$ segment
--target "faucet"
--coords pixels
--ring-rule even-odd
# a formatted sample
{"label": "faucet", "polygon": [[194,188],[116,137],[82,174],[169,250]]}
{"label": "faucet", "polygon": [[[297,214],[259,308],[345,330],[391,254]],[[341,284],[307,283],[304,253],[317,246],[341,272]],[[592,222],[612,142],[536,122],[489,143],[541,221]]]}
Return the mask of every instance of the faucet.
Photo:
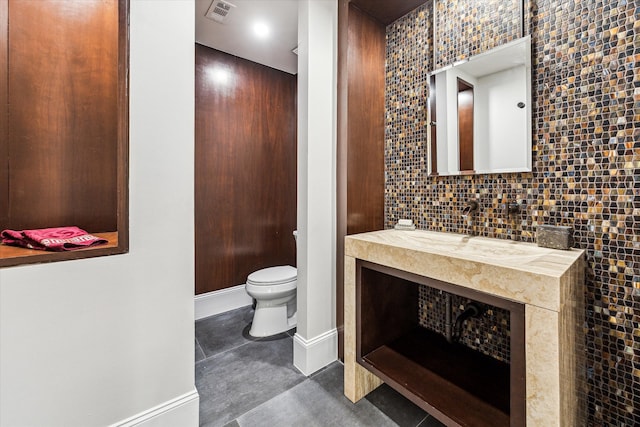
{"label": "faucet", "polygon": [[520,205],[517,201],[510,201],[512,202],[505,203],[503,206],[503,211],[506,216],[509,217],[516,214],[521,211],[520,210],[521,206]]}
{"label": "faucet", "polygon": [[[479,203],[475,200],[469,200],[466,204],[462,211],[462,215],[463,219],[466,219],[473,214],[479,210]],[[469,225],[469,235],[470,237],[475,235],[475,225],[472,219]]]}
{"label": "faucet", "polygon": [[511,232],[510,232],[512,240],[517,241],[518,239],[516,232],[516,215],[521,211],[522,205],[517,201],[513,200],[503,204],[502,207],[503,212],[510,224]]}

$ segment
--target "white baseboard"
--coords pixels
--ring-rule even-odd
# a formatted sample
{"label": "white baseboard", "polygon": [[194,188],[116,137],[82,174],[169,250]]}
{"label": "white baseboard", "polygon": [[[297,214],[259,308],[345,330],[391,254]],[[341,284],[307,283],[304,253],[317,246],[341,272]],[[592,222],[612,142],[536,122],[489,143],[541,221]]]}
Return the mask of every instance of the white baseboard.
{"label": "white baseboard", "polygon": [[246,293],[245,284],[217,291],[209,292],[204,294],[196,295],[194,301],[195,321],[200,319],[232,310],[252,304],[252,298]]}
{"label": "white baseboard", "polygon": [[199,423],[199,395],[195,389],[190,392],[170,400],[112,425],[112,427],[173,427],[177,426],[190,427],[197,427]]}
{"label": "white baseboard", "polygon": [[337,338],[337,330],[333,329],[311,339],[307,340],[296,333],[293,339],[293,344],[294,366],[304,374],[308,376],[331,363],[337,359],[338,342]]}

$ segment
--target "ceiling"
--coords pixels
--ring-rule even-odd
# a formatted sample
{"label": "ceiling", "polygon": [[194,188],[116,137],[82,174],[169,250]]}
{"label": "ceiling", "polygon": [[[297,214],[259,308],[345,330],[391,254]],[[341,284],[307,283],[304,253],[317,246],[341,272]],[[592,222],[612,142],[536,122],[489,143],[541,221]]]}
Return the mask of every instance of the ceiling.
{"label": "ceiling", "polygon": [[[297,45],[298,0],[228,0],[232,5],[222,24],[210,19],[205,16],[213,1],[217,2],[221,0],[196,0],[196,13],[195,22],[197,43],[292,74],[297,74],[297,57],[292,51]],[[263,30],[269,34],[261,38],[255,34],[254,27],[258,23],[262,23]]]}
{"label": "ceiling", "polygon": [[[298,0],[222,0],[233,5],[221,24],[205,16],[213,2],[217,2],[221,0],[195,0],[196,4],[195,24],[196,28],[196,42],[221,51],[292,74],[297,74],[297,57],[292,51],[297,45]],[[387,25],[428,0],[351,0],[351,3],[376,19],[383,25]],[[269,36],[262,38],[257,38],[252,29],[257,22],[263,22],[269,29]]]}

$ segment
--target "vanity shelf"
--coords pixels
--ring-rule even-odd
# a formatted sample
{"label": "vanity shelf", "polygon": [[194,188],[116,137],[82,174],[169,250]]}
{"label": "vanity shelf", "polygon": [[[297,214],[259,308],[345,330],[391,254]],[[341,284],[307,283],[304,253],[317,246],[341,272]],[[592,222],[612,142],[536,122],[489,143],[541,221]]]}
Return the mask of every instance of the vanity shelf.
{"label": "vanity shelf", "polygon": [[440,335],[419,327],[392,343],[381,346],[359,359],[359,363],[375,374],[388,384],[428,412],[434,414],[439,413],[438,419],[447,418],[460,425],[488,426],[497,427],[510,425],[509,404],[509,364],[498,361],[461,345],[450,344]]}
{"label": "vanity shelf", "polygon": [[[525,426],[524,317],[524,305],[497,298],[468,289],[364,261],[358,260],[356,264],[356,359],[359,364],[439,420],[449,426],[510,427]],[[511,363],[503,362],[458,343],[449,343],[443,335],[419,326],[418,285],[425,285],[484,303],[509,310],[511,327],[510,342]]]}

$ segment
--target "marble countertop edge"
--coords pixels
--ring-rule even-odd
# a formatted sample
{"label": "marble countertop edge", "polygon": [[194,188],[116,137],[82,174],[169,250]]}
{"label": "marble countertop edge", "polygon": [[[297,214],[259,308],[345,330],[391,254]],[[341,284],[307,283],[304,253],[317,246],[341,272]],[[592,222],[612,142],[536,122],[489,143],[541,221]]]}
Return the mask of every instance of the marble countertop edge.
{"label": "marble countertop edge", "polygon": [[[400,256],[397,250],[408,251],[412,258],[428,258],[457,260],[479,266],[483,265],[547,277],[553,281],[562,281],[570,272],[571,267],[580,257],[584,256],[584,251],[579,249],[559,250],[539,247],[531,243],[481,237],[471,237],[459,234],[419,230],[412,231],[398,230],[382,230],[347,236],[345,240],[345,255],[363,259]],[[374,255],[370,252],[387,252]]]}

